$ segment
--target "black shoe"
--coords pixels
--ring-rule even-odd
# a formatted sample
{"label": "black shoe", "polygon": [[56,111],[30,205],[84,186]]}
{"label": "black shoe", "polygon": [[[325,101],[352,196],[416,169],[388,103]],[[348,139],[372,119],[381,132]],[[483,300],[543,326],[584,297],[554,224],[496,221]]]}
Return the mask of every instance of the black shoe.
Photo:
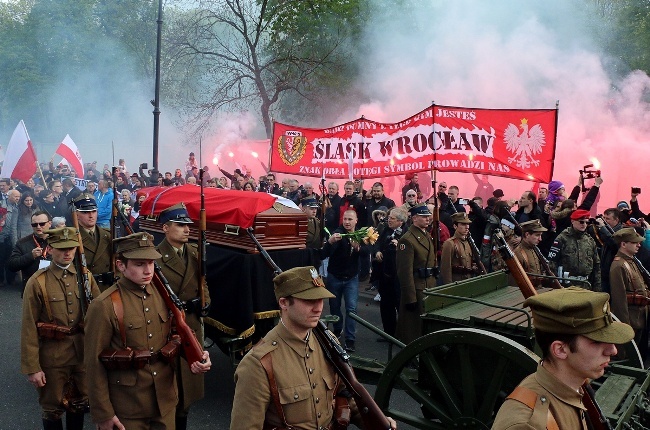
{"label": "black shoe", "polygon": [[379,337],[376,340],[377,342],[384,343],[389,341],[385,338],[383,337]]}
{"label": "black shoe", "polygon": [[345,350],[350,353],[354,353],[356,351],[355,346],[355,342],[353,341],[346,341],[345,344]]}
{"label": "black shoe", "polygon": [[42,419],[42,422],[44,430],[63,430],[63,424],[61,419],[55,420],[50,420]]}
{"label": "black shoe", "polygon": [[83,430],[84,424],[84,413],[76,413],[66,412],[66,430]]}

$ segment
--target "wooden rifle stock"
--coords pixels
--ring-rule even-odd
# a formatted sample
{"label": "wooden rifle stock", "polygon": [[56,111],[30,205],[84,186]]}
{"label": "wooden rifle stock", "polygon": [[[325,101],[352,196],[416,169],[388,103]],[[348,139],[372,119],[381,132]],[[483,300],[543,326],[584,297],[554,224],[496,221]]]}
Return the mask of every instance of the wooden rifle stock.
{"label": "wooden rifle stock", "polygon": [[[158,264],[154,261],[154,274],[152,283],[162,297],[165,303],[174,316],[175,322],[176,330],[181,339],[183,350],[188,363],[191,364],[197,361],[203,362],[203,348],[199,343],[194,332],[188,325],[185,320],[185,314],[182,301],[176,295],[171,288],[167,280],[164,276]],[[133,230],[123,214],[118,211],[118,218],[128,235],[133,234]]]}
{"label": "wooden rifle stock", "polygon": [[514,278],[524,297],[527,298],[538,294],[537,293],[528,276],[518,260],[508,245],[501,230],[496,230],[495,233],[498,243],[498,249],[508,268],[511,274]]}
{"label": "wooden rifle stock", "polygon": [[92,301],[93,299],[89,277],[82,239],[79,227],[76,208],[72,202],[70,203],[73,205],[72,212],[72,218],[74,227],[77,229],[77,235],[79,244],[76,249],[77,259],[77,280],[80,292],[80,297],[82,297],[81,304],[82,315],[86,316],[87,307]]}
{"label": "wooden rifle stock", "polygon": [[596,402],[595,397],[595,392],[589,383],[585,382],[582,386],[584,393],[583,398],[583,402],[587,410],[588,417],[593,429],[596,430],[613,430],[611,425]]}
{"label": "wooden rifle stock", "polygon": [[349,356],[336,340],[334,336],[327,328],[323,322],[319,321],[316,327],[312,330],[325,354],[337,373],[345,384],[347,389],[354,399],[359,411],[363,425],[362,429],[391,429],[390,423],[379,407],[363,385],[358,381],[349,362]]}
{"label": "wooden rifle stock", "polygon": [[[340,345],[322,321],[319,321],[317,325],[312,331],[316,337],[327,358],[343,381],[355,400],[361,415],[364,429],[382,429],[391,430],[390,423],[363,385],[357,379],[349,362],[349,355]],[[273,260],[254,235],[252,228],[248,228],[247,231],[250,237],[262,255],[273,270],[276,276],[283,272]]]}

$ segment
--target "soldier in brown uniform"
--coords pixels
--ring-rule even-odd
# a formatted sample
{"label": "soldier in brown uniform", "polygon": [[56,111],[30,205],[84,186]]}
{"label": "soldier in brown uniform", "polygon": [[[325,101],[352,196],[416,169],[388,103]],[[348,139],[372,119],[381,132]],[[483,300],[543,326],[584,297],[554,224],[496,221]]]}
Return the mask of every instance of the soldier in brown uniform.
{"label": "soldier in brown uniform", "polygon": [[644,238],[637,234],[634,228],[621,228],[613,235],[613,239],[619,244],[619,249],[610,268],[610,280],[612,311],[621,321],[630,324],[635,330],[635,340],[643,358],[647,356],[647,333],[648,311],[647,300],[650,295],[642,274],[634,260],[634,256],[638,251]]}
{"label": "soldier in brown uniform", "polygon": [[[158,246],[156,250],[163,256],[158,261],[164,275],[175,293],[186,305],[186,322],[195,332],[200,344],[203,344],[204,330],[202,316],[206,316],[209,308],[210,298],[207,283],[203,285],[206,306],[202,310],[198,287],[199,283],[198,249],[196,244],[189,244],[189,226],[192,222],[183,203],[179,203],[161,212],[158,221],[162,224],[165,238]],[[192,374],[189,365],[185,358],[178,357],[177,379],[179,394],[179,401],[176,412],[176,430],[184,430],[187,426],[187,417],[191,403],[204,398],[204,374]]]}
{"label": "soldier in brown uniform", "polygon": [[93,273],[101,291],[106,289],[113,283],[113,278],[111,270],[111,256],[112,238],[109,230],[97,226],[97,206],[94,197],[87,193],[83,193],[73,201],[76,208],[79,226],[84,248],[88,270]]}
{"label": "soldier in brown uniform", "polygon": [[[114,240],[117,256],[116,267],[122,274],[116,283],[95,299],[89,308],[86,320],[87,326],[93,328],[87,332],[85,352],[91,414],[99,430],[120,430],[175,429],[175,413],[178,397],[173,364],[164,360],[160,351],[164,346],[169,346],[171,329],[174,322],[162,296],[151,283],[154,275],[154,261],[162,256],[155,249],[152,236],[146,233],[137,233]],[[190,369],[195,373],[208,371],[211,365],[208,353],[204,351],[203,362],[193,362]],[[144,359],[119,361],[110,358],[129,350]]]}
{"label": "soldier in brown uniform", "polygon": [[533,429],[544,430],[553,428],[577,430],[591,429],[583,397],[584,393],[582,386],[587,379],[594,380],[602,376],[611,359],[617,352],[616,344],[628,343],[634,336],[634,331],[629,325],[614,321],[609,309],[608,294],[589,291],[578,287],[570,287],[551,291],[528,298],[523,304],[532,310],[536,341],[543,353],[543,358],[534,374],[530,375],[509,395],[497,414],[492,430],[504,430]]}
{"label": "soldier in brown uniform", "polygon": [[[330,363],[312,332],[319,320],[323,309],[323,299],[333,298],[314,267],[297,267],[284,272],[274,278],[275,293],[281,311],[281,321],[250,351],[246,354],[236,369],[235,378],[236,385],[230,424],[230,430],[257,430],[269,428],[290,428],[298,430],[313,430],[330,428],[334,417],[334,397],[341,388],[339,377]],[[272,375],[275,386],[273,390],[269,381]]]}
{"label": "soldier in brown uniform", "polygon": [[[81,295],[76,278],[77,274],[73,262],[78,243],[78,234],[76,229],[68,227],[49,231],[46,251],[52,258],[50,265],[43,269],[37,270],[27,282],[24,294],[21,337],[21,372],[28,375],[28,381],[37,388],[42,412],[44,430],[62,429],[62,416],[65,409],[63,403],[64,385],[70,380],[75,384],[81,396],[82,403],[87,403],[86,374],[84,364],[84,342],[82,305],[87,307],[86,297]],[[66,413],[66,427],[70,430],[83,429],[84,411],[69,409]],[[96,297],[100,294],[96,284],[91,276],[90,282],[92,294]]]}
{"label": "soldier in brown uniform", "polygon": [[308,224],[306,244],[307,248],[320,249],[323,244],[321,233],[320,220],[315,216],[319,207],[317,200],[314,198],[305,198],[301,200],[301,208],[308,218]]}
{"label": "soldier in brown uniform", "polygon": [[453,224],[455,231],[454,235],[443,243],[440,267],[441,273],[441,280],[443,284],[468,279],[479,273],[474,261],[471,247],[467,239],[471,222],[465,212],[460,212],[452,215]]}
{"label": "soldier in brown uniform", "polygon": [[437,262],[437,254],[433,240],[427,230],[431,222],[432,215],[426,204],[420,204],[410,209],[412,224],[407,231],[398,241],[396,256],[397,275],[400,286],[400,303],[396,331],[396,335],[403,343],[409,343],[422,335],[422,323],[420,315],[424,312],[423,302],[424,298],[423,289],[436,287],[436,277],[438,273]]}
{"label": "soldier in brown uniform", "polygon": [[[540,220],[531,220],[520,224],[522,232],[522,239],[519,245],[514,249],[514,253],[524,269],[528,274],[536,288],[540,288],[543,280],[530,275],[531,274],[537,274],[544,275],[545,273],[538,256],[534,248],[539,244],[542,239],[542,233],[548,230],[542,226]],[[510,285],[516,285],[514,282]]]}

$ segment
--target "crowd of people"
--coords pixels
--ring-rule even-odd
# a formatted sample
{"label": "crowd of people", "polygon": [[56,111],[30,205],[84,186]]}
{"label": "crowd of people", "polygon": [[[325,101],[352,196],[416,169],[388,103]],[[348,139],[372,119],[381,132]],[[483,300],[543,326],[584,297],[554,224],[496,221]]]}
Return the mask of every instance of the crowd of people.
{"label": "crowd of people", "polygon": [[[315,192],[312,183],[286,177],[278,184],[272,172],[255,180],[248,169],[231,172],[216,167],[224,176],[212,178],[206,165],[202,177],[194,155],[191,152],[183,170],[160,173],[157,183],[164,186],[204,183],[205,186],[278,194],[292,201],[306,213],[308,220],[307,246],[316,250],[323,263],[317,268],[329,293],[316,295],[318,300],[328,299],[330,314],[338,316],[332,330],[346,350],[356,351],[356,322],[346,315],[356,312],[360,283],[369,281],[366,288],[377,293],[384,331],[407,344],[422,335],[423,290],[506,268],[497,247],[505,240],[537,289],[559,281],[562,285],[576,285],[591,291],[610,293],[612,310],[622,322],[632,325],[636,341],[644,359],[648,348],[648,267],[650,267],[649,217],[640,208],[638,189],[631,193],[629,201],[621,200],[598,216],[591,211],[604,179],[597,177],[589,188],[581,180],[568,194],[563,182],[553,181],[536,192],[525,190],[518,199],[507,199],[503,190],[494,190],[483,177],[477,189],[482,194],[463,199],[461,190],[443,180],[431,186],[431,195],[423,194],[417,174],[410,174],[397,202],[385,196],[382,180],[364,188],[364,180],[345,181],[341,195],[336,181],[327,184],[322,196]],[[138,212],[146,196],[141,189],[152,183],[146,164],[140,165],[138,173],[130,173],[122,159],[116,169],[105,165],[100,173],[96,163],[87,163],[84,190],[74,184],[75,173],[66,166],[42,165],[39,173],[24,183],[12,178],[0,179],[0,281],[8,284],[22,281],[26,324],[35,326],[22,335],[31,361],[24,357],[23,372],[39,388],[45,428],[61,428],[62,398],[58,389],[78,371],[83,360],[83,331],[71,334],[77,355],[67,359],[70,366],[62,373],[47,378],[54,394],[46,387],[45,376],[59,365],[46,359],[40,363],[32,358],[51,354],[42,341],[35,322],[50,322],[73,329],[83,318],[78,301],[56,303],[56,309],[41,305],[51,297],[73,293],[65,276],[77,274],[70,263],[79,242],[72,226],[75,217],[86,255],[88,269],[92,273],[93,305],[87,310],[97,326],[111,308],[111,292],[134,293],[142,300],[155,292],[134,287],[151,281],[149,261],[158,260],[185,303],[193,303],[194,329],[202,337],[200,317],[206,310],[196,306],[198,286],[189,284],[188,266],[196,267],[196,247],[186,243],[191,222],[183,206],[173,207],[168,215],[160,217],[167,241],[154,249],[146,232],[126,240],[111,237],[109,229],[114,197],[119,201],[119,207],[137,227]],[[202,397],[202,380],[194,377],[210,367],[186,362],[175,372],[180,399],[170,403],[150,396],[147,401],[161,404],[141,417],[129,405],[119,405],[114,396],[109,380],[96,378],[109,385],[95,388],[102,396],[90,396],[90,405],[101,403],[96,407],[95,421],[109,427],[151,416],[182,429],[186,423],[190,403]],[[163,336],[155,347],[147,340],[123,335],[106,327],[104,339],[91,338],[94,357],[106,347],[119,348],[132,342],[134,348],[157,350],[170,339]],[[109,250],[116,246],[123,251],[117,265],[122,281],[115,282]],[[107,375],[105,366],[86,357],[86,366],[93,375]],[[278,295],[279,305],[285,312],[294,305],[291,295]],[[292,279],[276,282],[276,293],[293,285]],[[88,384],[79,380],[77,388],[88,393]],[[129,308],[128,313],[138,318],[141,309]],[[128,262],[143,260],[144,266],[131,267]],[[75,429],[74,412],[67,419]],[[189,387],[201,387],[197,395]],[[544,276],[555,275],[553,282]],[[165,331],[166,323],[156,328]]]}

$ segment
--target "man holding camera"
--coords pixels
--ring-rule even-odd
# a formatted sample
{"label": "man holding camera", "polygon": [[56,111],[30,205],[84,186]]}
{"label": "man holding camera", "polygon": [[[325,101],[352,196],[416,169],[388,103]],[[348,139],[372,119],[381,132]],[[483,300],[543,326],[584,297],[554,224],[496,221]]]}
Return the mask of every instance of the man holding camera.
{"label": "man holding camera", "polygon": [[422,290],[436,286],[436,277],[438,273],[437,260],[437,253],[434,242],[427,229],[431,223],[432,214],[425,203],[412,208],[410,212],[412,223],[408,230],[400,239],[397,245],[396,258],[397,275],[401,292],[398,318],[396,332],[396,336],[403,342],[408,344],[422,335],[422,324],[420,316],[424,311],[423,304],[424,295]]}
{"label": "man holding camera", "polygon": [[[180,300],[187,304],[186,317],[186,322],[195,333],[199,343],[203,343],[203,325],[202,316],[207,314],[210,301],[208,287],[205,283],[201,286],[204,292],[206,307],[202,309],[199,290],[199,279],[198,250],[196,244],[189,244],[189,226],[192,222],[183,203],[179,203],[161,212],[158,219],[162,226],[165,237],[156,250],[161,254],[161,258],[157,260],[165,277]],[[184,430],[187,425],[187,416],[191,404],[204,397],[204,377],[202,373],[192,373],[189,365],[185,358],[177,358],[177,380],[179,400],[176,410],[176,430]]]}

